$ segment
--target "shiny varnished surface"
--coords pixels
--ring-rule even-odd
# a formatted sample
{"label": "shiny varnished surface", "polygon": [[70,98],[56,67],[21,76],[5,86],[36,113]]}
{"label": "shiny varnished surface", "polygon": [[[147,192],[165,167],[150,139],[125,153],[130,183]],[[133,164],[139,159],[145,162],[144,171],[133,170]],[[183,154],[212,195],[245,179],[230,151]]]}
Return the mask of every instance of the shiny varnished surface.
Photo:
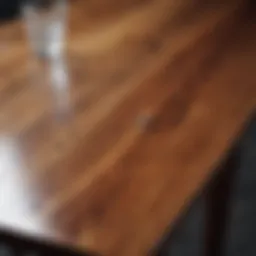
{"label": "shiny varnished surface", "polygon": [[174,222],[179,213],[206,181],[225,152],[229,148],[255,108],[256,100],[255,72],[256,58],[256,41],[255,26],[247,13],[249,9],[245,1],[206,2],[197,0],[181,1],[158,0],[106,1],[77,1],[72,1],[66,63],[55,63],[52,69],[35,61],[29,52],[21,24],[17,23],[7,25],[0,28],[0,187],[0,225],[5,227],[90,249],[103,255],[147,255],[160,239],[168,225]]}

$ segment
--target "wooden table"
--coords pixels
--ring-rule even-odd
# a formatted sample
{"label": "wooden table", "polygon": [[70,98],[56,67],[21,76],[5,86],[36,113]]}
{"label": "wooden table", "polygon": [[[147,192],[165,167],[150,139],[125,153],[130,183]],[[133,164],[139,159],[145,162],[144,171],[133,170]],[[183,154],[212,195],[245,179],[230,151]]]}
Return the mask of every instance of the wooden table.
{"label": "wooden table", "polygon": [[[244,1],[235,0],[225,1],[201,1],[197,0],[181,1],[158,0],[90,1],[78,0],[72,2],[68,39],[66,68],[55,64],[56,77],[51,77],[50,68],[37,62],[30,53],[21,23],[17,22],[0,27],[0,226],[26,234],[94,251],[103,255],[137,256],[148,255],[164,234],[167,227],[173,224],[212,175],[215,168],[246,124],[256,105],[256,40],[255,25],[250,14],[250,6]],[[63,72],[63,67],[69,73],[69,79]]]}

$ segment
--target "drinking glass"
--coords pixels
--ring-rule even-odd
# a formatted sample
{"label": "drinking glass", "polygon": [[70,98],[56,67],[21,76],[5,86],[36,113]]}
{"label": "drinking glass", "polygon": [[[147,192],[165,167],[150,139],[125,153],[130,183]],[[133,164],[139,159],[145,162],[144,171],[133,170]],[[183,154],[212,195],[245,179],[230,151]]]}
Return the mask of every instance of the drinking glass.
{"label": "drinking glass", "polygon": [[65,43],[65,34],[67,19],[67,10],[68,0],[24,0],[22,6],[23,14],[27,30],[29,42],[34,52],[38,57],[45,58],[61,58],[62,56]]}

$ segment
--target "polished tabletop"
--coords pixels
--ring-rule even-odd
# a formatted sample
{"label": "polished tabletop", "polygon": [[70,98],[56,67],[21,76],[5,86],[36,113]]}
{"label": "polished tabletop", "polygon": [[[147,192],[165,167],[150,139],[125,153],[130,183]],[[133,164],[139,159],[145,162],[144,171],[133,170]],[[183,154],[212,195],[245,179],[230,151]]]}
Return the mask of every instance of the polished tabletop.
{"label": "polished tabletop", "polygon": [[70,2],[70,14],[66,55],[65,59],[50,66],[34,57],[28,45],[22,22],[18,20],[0,27],[0,227],[49,240],[91,250],[101,255],[136,256],[148,255],[175,221],[210,178],[218,164],[244,128],[256,106],[256,29],[247,1],[233,0],[228,1],[110,0],[93,1],[75,0]]}

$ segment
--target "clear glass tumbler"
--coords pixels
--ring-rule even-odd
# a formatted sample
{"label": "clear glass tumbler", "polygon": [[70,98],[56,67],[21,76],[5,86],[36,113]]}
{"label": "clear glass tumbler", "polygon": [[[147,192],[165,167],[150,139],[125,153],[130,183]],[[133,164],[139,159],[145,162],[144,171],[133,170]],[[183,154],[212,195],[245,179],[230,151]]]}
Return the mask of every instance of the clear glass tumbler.
{"label": "clear glass tumbler", "polygon": [[24,0],[22,8],[25,22],[27,29],[29,42],[34,52],[38,57],[43,58],[61,58],[62,56],[65,43],[65,36],[67,20],[67,10],[68,0]]}

